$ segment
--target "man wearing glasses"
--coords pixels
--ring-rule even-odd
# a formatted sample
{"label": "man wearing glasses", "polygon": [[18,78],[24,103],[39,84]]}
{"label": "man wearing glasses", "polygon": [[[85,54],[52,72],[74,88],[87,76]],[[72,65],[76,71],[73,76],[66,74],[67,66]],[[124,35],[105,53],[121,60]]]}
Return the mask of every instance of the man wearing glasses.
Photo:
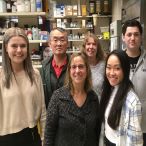
{"label": "man wearing glasses", "polygon": [[69,58],[69,57],[66,53],[68,45],[68,38],[67,33],[64,29],[60,28],[55,28],[50,32],[50,36],[49,39],[48,44],[52,50],[53,55],[49,58],[43,61],[42,63],[42,67],[40,71],[41,74],[44,87],[44,91],[45,97],[46,109],[48,106],[48,104],[52,95],[53,91],[63,86],[64,82],[64,79],[66,71]]}

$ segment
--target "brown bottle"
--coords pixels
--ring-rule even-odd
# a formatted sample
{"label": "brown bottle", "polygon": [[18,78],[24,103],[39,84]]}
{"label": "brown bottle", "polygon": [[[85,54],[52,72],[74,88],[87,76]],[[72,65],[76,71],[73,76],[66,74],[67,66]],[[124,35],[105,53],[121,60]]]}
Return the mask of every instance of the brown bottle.
{"label": "brown bottle", "polygon": [[109,13],[109,1],[108,0],[104,0],[104,13],[107,14]]}
{"label": "brown bottle", "polygon": [[99,14],[101,13],[101,4],[100,0],[96,0],[96,13]]}
{"label": "brown bottle", "polygon": [[96,7],[95,0],[90,0],[89,3],[89,13],[90,15],[95,14],[95,9]]}

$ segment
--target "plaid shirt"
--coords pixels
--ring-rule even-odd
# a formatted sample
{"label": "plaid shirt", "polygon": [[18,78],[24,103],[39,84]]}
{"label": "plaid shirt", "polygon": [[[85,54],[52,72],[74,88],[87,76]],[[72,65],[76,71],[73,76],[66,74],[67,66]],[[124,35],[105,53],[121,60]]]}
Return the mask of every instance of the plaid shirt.
{"label": "plaid shirt", "polygon": [[[143,137],[141,127],[141,119],[142,115],[141,104],[138,97],[137,96],[133,90],[130,90],[127,95],[126,101],[122,109],[121,117],[119,127],[117,129],[117,139],[116,146],[143,146]],[[100,137],[100,142],[99,146],[104,146],[104,139],[103,141],[104,133],[104,124],[102,124],[102,129]]]}

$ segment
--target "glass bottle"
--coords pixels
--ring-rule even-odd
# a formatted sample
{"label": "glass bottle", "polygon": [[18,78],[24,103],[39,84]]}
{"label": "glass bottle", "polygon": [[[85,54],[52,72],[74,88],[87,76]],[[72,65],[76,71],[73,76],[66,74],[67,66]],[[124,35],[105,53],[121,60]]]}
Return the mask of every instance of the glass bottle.
{"label": "glass bottle", "polygon": [[31,9],[30,4],[30,0],[26,0],[24,1],[25,5],[25,12],[30,12]]}
{"label": "glass bottle", "polygon": [[12,5],[11,0],[7,0],[6,2],[6,6],[7,12],[12,12]]}
{"label": "glass bottle", "polygon": [[101,4],[100,0],[97,0],[96,3],[96,13],[99,14],[101,13]]}
{"label": "glass bottle", "polygon": [[104,0],[104,12],[105,14],[109,13],[109,1],[108,0]]}
{"label": "glass bottle", "polygon": [[96,5],[95,7],[95,1],[94,0],[90,0],[89,3],[89,14],[91,15],[95,13],[95,9]]}

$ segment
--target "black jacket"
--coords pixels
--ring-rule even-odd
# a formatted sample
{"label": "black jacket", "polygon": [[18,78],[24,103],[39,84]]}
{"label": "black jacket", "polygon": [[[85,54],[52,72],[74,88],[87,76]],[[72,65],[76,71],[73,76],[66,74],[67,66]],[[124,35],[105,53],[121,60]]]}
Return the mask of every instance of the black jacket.
{"label": "black jacket", "polygon": [[64,87],[62,87],[54,92],[48,107],[47,112],[47,118],[45,132],[45,137],[44,146],[98,146],[99,134],[99,129],[98,131],[99,125],[99,121],[98,117],[99,113],[98,107],[99,109],[99,103],[98,98],[94,91],[90,91],[87,95],[87,99],[82,107],[78,107],[74,101],[72,97],[68,88]]}
{"label": "black jacket", "polygon": [[44,90],[45,99],[46,109],[48,106],[48,104],[53,93],[53,91],[63,86],[64,82],[65,74],[66,74],[67,66],[69,60],[69,56],[67,56],[67,63],[63,68],[63,69],[59,78],[57,78],[57,77],[54,70],[52,66],[52,62],[53,56],[52,57],[47,59],[42,62],[42,69],[41,67],[40,72],[42,79]]}

